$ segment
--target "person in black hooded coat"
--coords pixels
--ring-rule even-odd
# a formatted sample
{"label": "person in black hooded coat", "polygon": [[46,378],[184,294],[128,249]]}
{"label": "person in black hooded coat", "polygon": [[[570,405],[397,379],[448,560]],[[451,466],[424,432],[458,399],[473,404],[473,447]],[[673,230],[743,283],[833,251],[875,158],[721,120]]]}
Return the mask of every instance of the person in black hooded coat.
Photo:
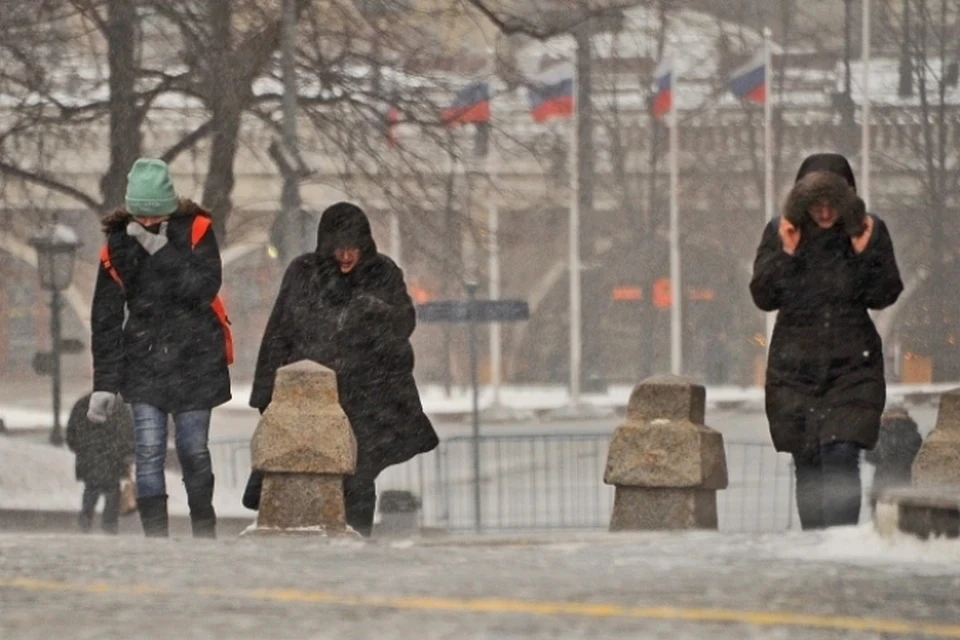
{"label": "person in black hooded coat", "polygon": [[[271,401],[276,372],[282,366],[305,359],[320,363],[336,372],[340,402],[352,426],[358,445],[357,470],[344,481],[347,522],[360,534],[371,534],[376,499],[375,479],[382,470],[435,448],[440,441],[423,410],[413,375],[414,354],[409,340],[416,326],[415,308],[408,294],[401,269],[388,257],[378,253],[367,217],[358,206],[340,202],[328,208],[320,218],[316,252],[296,258],[287,269],[261,343],[249,405],[263,412]],[[252,474],[243,503],[250,508],[258,508],[260,474]]]}
{"label": "person in black hooded coat", "polygon": [[750,289],[756,305],[765,312],[779,311],[768,355],[765,400],[772,438],[777,450],[792,453],[795,462],[798,511],[803,529],[858,523],[861,498],[859,463],[861,451],[876,446],[886,394],[881,339],[867,311],[893,305],[903,288],[889,232],[880,218],[866,214],[863,201],[856,195],[854,175],[844,156],[820,153],[803,161],[781,217],[768,224],[757,252]]}

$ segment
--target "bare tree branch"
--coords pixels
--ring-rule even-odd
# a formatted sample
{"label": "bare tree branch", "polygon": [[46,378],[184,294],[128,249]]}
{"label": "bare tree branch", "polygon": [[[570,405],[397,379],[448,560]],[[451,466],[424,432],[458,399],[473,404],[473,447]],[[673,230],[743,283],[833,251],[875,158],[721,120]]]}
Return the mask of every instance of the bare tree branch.
{"label": "bare tree branch", "polygon": [[102,204],[94,198],[81,190],[57,180],[45,172],[34,172],[28,171],[0,159],[0,173],[8,175],[36,185],[42,186],[53,191],[70,197],[78,201],[97,215],[102,212]]}

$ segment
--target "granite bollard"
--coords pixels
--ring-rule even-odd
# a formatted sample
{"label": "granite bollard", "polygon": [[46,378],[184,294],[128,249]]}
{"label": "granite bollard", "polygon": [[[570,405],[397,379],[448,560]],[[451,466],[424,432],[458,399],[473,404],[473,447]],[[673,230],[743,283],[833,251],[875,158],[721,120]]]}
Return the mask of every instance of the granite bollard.
{"label": "granite bollard", "polygon": [[256,527],[249,532],[259,534],[282,533],[313,533],[331,535],[349,533],[345,517],[343,476],[355,472],[357,447],[350,423],[339,404],[336,377],[333,371],[314,362],[305,360],[278,369],[272,402],[259,422],[251,443],[251,462],[253,469],[263,471],[264,479]]}
{"label": "granite bollard", "polygon": [[926,437],[914,461],[912,468],[912,484],[916,487],[942,487],[949,486],[960,489],[960,389],[955,389],[942,394],[934,430]]}
{"label": "granite bollard", "polygon": [[629,400],[625,422],[615,430],[610,447],[603,481],[616,487],[610,531],[689,529],[717,529],[716,492],[727,487],[728,478],[722,434],[703,425],[705,410],[705,388],[687,379],[668,375],[649,378],[635,387]]}

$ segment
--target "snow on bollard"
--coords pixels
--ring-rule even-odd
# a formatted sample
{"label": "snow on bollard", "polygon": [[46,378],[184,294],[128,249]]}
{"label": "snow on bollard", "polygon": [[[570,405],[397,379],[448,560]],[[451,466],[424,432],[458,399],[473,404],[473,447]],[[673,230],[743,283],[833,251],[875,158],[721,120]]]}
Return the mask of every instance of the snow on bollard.
{"label": "snow on bollard", "polygon": [[705,410],[705,388],[685,378],[668,375],[649,378],[635,387],[629,400],[625,422],[615,430],[609,450],[604,482],[616,487],[610,530],[718,529],[716,491],[726,488],[728,480],[722,434],[703,425]]}
{"label": "snow on bollard", "polygon": [[286,533],[312,533],[332,535],[347,533],[342,476],[355,472],[357,453],[356,441],[349,422],[339,403],[335,372],[312,361],[304,360],[278,369],[272,402],[259,422],[251,443],[252,468],[264,472],[263,486],[256,526],[249,532],[259,534]]}

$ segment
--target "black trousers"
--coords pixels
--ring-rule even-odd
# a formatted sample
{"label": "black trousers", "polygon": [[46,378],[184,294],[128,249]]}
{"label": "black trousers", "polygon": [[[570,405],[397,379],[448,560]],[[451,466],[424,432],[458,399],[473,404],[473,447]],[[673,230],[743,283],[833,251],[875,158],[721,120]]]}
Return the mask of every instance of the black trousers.
{"label": "black trousers", "polygon": [[794,455],[796,478],[796,498],[802,529],[807,530],[836,526],[855,525],[859,522],[862,491],[859,468],[861,448],[858,444],[850,442],[837,442],[822,445],[816,454],[806,456]]}
{"label": "black trousers", "polygon": [[82,500],[81,511],[79,515],[79,527],[81,531],[87,532],[91,530],[97,503],[101,495],[104,497],[104,507],[102,515],[101,526],[105,533],[116,534],[118,530],[120,495],[120,485],[119,480],[115,483],[110,485],[93,485],[85,482]]}

